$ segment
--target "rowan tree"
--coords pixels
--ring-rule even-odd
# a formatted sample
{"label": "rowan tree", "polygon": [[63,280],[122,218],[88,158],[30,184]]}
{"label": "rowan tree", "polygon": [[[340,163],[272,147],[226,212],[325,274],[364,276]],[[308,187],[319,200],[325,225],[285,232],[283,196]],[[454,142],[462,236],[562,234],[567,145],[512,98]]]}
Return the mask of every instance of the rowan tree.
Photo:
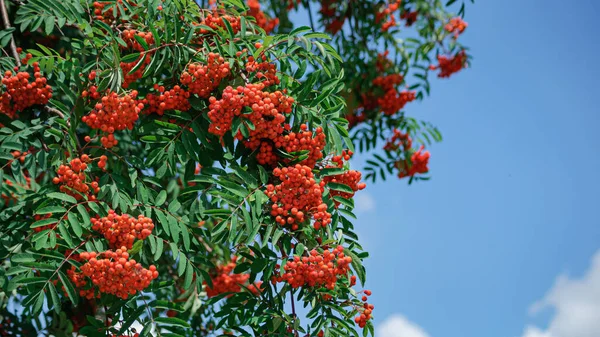
{"label": "rowan tree", "polygon": [[[362,180],[394,174],[401,178],[426,179],[429,155],[423,147],[442,138],[433,126],[404,115],[404,106],[429,94],[429,74],[447,77],[468,65],[467,49],[457,41],[467,25],[462,19],[464,3],[455,17],[448,9],[456,1],[427,0],[380,2],[361,0],[288,1],[224,0],[202,3],[185,0],[128,0],[92,1],[0,0],[4,30],[0,31],[2,82],[0,89],[0,260],[0,336],[9,336],[325,336],[372,336],[374,306],[370,303],[363,260],[368,257],[354,232],[353,196],[366,186]],[[385,157],[377,154],[368,163],[365,176],[348,165],[354,151],[370,151],[384,141]],[[303,10],[311,26],[294,26],[287,14]]]}

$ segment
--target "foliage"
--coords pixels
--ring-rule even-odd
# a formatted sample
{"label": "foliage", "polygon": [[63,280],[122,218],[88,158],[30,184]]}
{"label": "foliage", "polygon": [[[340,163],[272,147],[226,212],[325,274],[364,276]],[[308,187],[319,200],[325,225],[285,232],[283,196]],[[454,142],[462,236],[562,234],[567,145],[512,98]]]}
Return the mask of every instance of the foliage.
{"label": "foliage", "polygon": [[[373,336],[372,305],[367,303],[371,291],[356,289],[367,281],[363,261],[367,256],[354,232],[353,195],[365,187],[360,173],[348,168],[355,144],[360,151],[371,149],[390,132],[409,132],[414,139],[440,138],[439,132],[428,124],[405,117],[399,105],[367,104],[388,92],[395,95],[411,71],[421,81],[412,86],[417,100],[430,91],[427,76],[433,50],[459,51],[458,33],[439,25],[451,19],[439,1],[403,1],[399,16],[410,8],[418,12],[419,39],[396,40],[393,25],[381,30],[394,14],[367,1],[340,2],[332,16],[324,2],[320,22],[335,38],[309,27],[292,27],[285,13],[295,6],[309,6],[310,2],[283,4],[275,1],[265,6],[280,19],[265,14],[257,1],[224,0],[206,5],[184,0],[43,1],[29,0],[6,3],[10,15],[0,38],[5,55],[0,62],[5,75],[0,88],[0,224],[0,318],[2,335],[95,336],[208,336],[230,334],[241,336]],[[427,162],[403,134],[386,146],[387,157],[369,162],[367,179],[397,169],[413,179],[417,173],[426,173]],[[376,81],[378,40],[394,50],[395,59],[382,68],[388,77]],[[329,21],[333,16],[352,25],[335,31]],[[357,124],[356,115],[367,117]],[[301,304],[308,314],[299,315]]]}

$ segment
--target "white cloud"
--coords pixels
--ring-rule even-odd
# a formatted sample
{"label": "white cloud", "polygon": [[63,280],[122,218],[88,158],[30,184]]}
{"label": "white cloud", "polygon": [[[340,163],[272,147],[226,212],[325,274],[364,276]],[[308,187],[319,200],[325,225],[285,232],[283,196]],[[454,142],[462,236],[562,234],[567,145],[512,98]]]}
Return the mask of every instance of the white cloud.
{"label": "white cloud", "polygon": [[354,195],[355,211],[358,213],[363,212],[367,212],[371,211],[375,209],[375,201],[372,195],[365,190],[361,191],[359,191]]}
{"label": "white cloud", "polygon": [[533,314],[549,307],[554,310],[554,315],[545,331],[535,327],[527,327],[522,337],[598,337],[600,333],[600,250],[594,256],[590,267],[582,278],[571,278],[565,275],[559,276],[554,285],[541,301],[533,304],[529,310]]}
{"label": "white cloud", "polygon": [[402,315],[398,314],[394,314],[386,319],[382,324],[378,326],[375,336],[379,337],[430,337],[421,327],[410,321]]}

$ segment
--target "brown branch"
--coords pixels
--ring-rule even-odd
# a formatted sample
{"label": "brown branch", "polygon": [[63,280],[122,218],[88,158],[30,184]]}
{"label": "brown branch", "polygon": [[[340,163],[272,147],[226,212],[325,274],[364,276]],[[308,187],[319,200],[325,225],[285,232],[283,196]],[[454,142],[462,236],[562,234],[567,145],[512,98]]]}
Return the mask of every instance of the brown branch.
{"label": "brown branch", "polygon": [[[3,24],[5,29],[10,29],[11,27],[10,22],[8,16],[6,5],[4,0],[0,0],[0,10],[2,17]],[[10,45],[9,43],[10,49],[12,54],[15,59],[17,66],[21,66],[21,63],[19,55],[16,46],[14,38],[11,34]]]}
{"label": "brown branch", "polygon": [[[59,110],[58,109],[47,106],[44,106],[43,110],[46,112],[53,114],[63,119],[65,119],[65,117],[63,113]],[[0,1],[4,1],[2,0],[0,0]]]}

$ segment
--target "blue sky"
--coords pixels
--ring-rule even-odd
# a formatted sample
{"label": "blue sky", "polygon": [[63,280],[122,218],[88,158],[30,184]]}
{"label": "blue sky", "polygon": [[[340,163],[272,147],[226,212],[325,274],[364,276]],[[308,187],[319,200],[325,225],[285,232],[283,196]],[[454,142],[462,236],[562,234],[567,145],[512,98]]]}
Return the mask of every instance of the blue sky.
{"label": "blue sky", "polygon": [[[525,336],[562,337],[597,336],[600,326],[595,333],[570,331],[557,323],[563,315],[571,322],[576,310],[563,301],[575,298],[567,289],[578,289],[581,284],[592,284],[579,292],[597,311],[585,311],[600,321],[600,298],[584,294],[595,286],[600,289],[600,277],[592,277],[591,258],[600,247],[600,221],[597,215],[600,165],[598,117],[600,30],[595,19],[600,13],[600,3],[594,0],[565,1],[479,1],[467,8],[468,29],[461,38],[475,56],[471,67],[447,80],[434,80],[431,98],[407,106],[407,114],[433,122],[442,129],[444,141],[431,147],[431,180],[408,186],[405,180],[391,179],[368,186],[358,200],[364,205],[357,222],[358,231],[371,255],[366,264],[368,269],[368,288],[372,289],[377,326],[394,315],[401,315],[424,330],[394,334],[382,333],[382,337],[518,337]],[[530,307],[549,293],[565,294],[545,309],[534,315],[529,314]],[[539,330],[523,333],[527,325],[537,326]],[[353,164],[362,168],[360,156]],[[554,283],[562,274],[564,282]]]}

